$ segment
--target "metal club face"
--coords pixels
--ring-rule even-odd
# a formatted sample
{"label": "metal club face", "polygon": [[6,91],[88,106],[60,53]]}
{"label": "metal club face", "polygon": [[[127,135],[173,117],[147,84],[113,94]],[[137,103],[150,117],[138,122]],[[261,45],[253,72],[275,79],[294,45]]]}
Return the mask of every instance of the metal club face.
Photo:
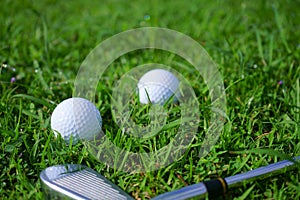
{"label": "metal club face", "polygon": [[120,200],[133,200],[133,198],[128,195],[117,186],[95,171],[83,165],[69,164],[64,165],[58,165],[47,168],[41,172],[40,176],[45,197],[45,199],[96,199],[105,200],[109,199]]}

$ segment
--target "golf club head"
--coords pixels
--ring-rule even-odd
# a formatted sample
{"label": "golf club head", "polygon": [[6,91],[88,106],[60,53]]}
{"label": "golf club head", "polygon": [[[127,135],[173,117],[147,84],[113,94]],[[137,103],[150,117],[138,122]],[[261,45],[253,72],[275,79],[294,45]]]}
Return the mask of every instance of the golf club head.
{"label": "golf club head", "polygon": [[49,167],[44,170],[40,173],[40,178],[42,182],[42,186],[44,193],[45,199],[76,199],[81,200],[86,199],[121,200],[133,200],[133,198],[128,195],[117,186],[95,171],[87,167],[82,165],[72,164],[66,164],[62,165],[58,165]]}

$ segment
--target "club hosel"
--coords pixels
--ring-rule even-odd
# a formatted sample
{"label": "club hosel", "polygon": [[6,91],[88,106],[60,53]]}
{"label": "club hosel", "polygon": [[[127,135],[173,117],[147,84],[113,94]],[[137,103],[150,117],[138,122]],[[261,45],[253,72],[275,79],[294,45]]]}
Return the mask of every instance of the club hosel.
{"label": "club hosel", "polygon": [[216,179],[205,181],[203,182],[207,190],[208,195],[209,199],[216,199],[214,198],[218,197],[222,196],[226,194],[228,190],[228,185],[225,180],[226,179],[220,178],[216,178]]}

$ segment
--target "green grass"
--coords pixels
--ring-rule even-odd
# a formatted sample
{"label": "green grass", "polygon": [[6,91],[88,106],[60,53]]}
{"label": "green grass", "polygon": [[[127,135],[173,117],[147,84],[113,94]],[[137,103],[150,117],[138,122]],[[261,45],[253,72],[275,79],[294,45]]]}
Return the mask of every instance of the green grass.
{"label": "green grass", "polygon": [[[126,3],[122,1],[74,1],[70,2],[50,0],[44,1],[25,1],[21,4],[17,1],[2,0],[0,10],[0,134],[0,195],[2,199],[43,199],[39,173],[48,166],[66,163],[81,163],[98,171],[135,198],[147,199],[156,195],[219,176],[226,177],[285,159],[280,155],[293,156],[300,155],[300,130],[299,126],[300,90],[300,47],[299,2],[286,0],[274,1],[191,1],[187,4],[183,1],[174,2],[150,1]],[[157,51],[145,52],[141,51],[129,53],[114,62],[105,73],[98,85],[96,103],[103,118],[103,129],[117,145],[128,147],[128,143],[112,119],[111,106],[111,93],[116,79],[137,65],[149,62],[159,62],[172,66],[189,80],[199,100],[201,115],[199,135],[185,154],[177,161],[162,169],[153,172],[130,174],[112,169],[96,161],[82,143],[67,147],[61,138],[55,138],[50,126],[50,116],[56,105],[65,99],[71,97],[77,72],[82,62],[89,52],[100,42],[120,32],[134,28],[149,26],[166,27],[188,35],[200,43],[218,65],[223,77],[226,90],[228,120],[216,145],[208,155],[198,159],[202,139],[201,134],[209,122],[209,108],[208,92],[202,80],[184,60],[165,52]],[[253,182],[235,189],[231,193],[231,198],[244,199],[300,199],[299,169],[263,181]],[[158,147],[164,146],[170,139],[164,136],[142,143],[134,143],[133,149],[145,150],[141,145],[148,147],[156,143]],[[133,110],[138,122],[147,123],[147,118],[140,118],[145,111]],[[167,129],[164,133],[172,135],[175,129]],[[253,149],[270,149],[254,153]],[[13,76],[17,80],[13,83],[9,82]]]}

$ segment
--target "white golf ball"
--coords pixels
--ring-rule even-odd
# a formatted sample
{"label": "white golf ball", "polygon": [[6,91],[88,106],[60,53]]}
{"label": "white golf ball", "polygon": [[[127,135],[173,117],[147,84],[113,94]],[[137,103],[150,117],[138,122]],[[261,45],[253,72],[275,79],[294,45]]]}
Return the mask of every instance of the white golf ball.
{"label": "white golf ball", "polygon": [[73,143],[77,143],[79,139],[90,140],[94,139],[95,136],[101,132],[102,123],[102,119],[99,111],[93,103],[85,99],[75,97],[77,98],[70,98],[65,100],[58,105],[54,110],[51,117],[51,128],[54,132],[57,137],[58,132],[68,144],[72,135]]}
{"label": "white golf ball", "polygon": [[179,84],[177,77],[170,72],[166,70],[162,69],[155,69],[148,72],[141,77],[138,83],[138,85],[139,99],[141,103],[145,104],[149,103],[149,98],[152,104],[164,104],[168,99],[174,95],[174,101],[178,101],[179,94],[178,90]]}

